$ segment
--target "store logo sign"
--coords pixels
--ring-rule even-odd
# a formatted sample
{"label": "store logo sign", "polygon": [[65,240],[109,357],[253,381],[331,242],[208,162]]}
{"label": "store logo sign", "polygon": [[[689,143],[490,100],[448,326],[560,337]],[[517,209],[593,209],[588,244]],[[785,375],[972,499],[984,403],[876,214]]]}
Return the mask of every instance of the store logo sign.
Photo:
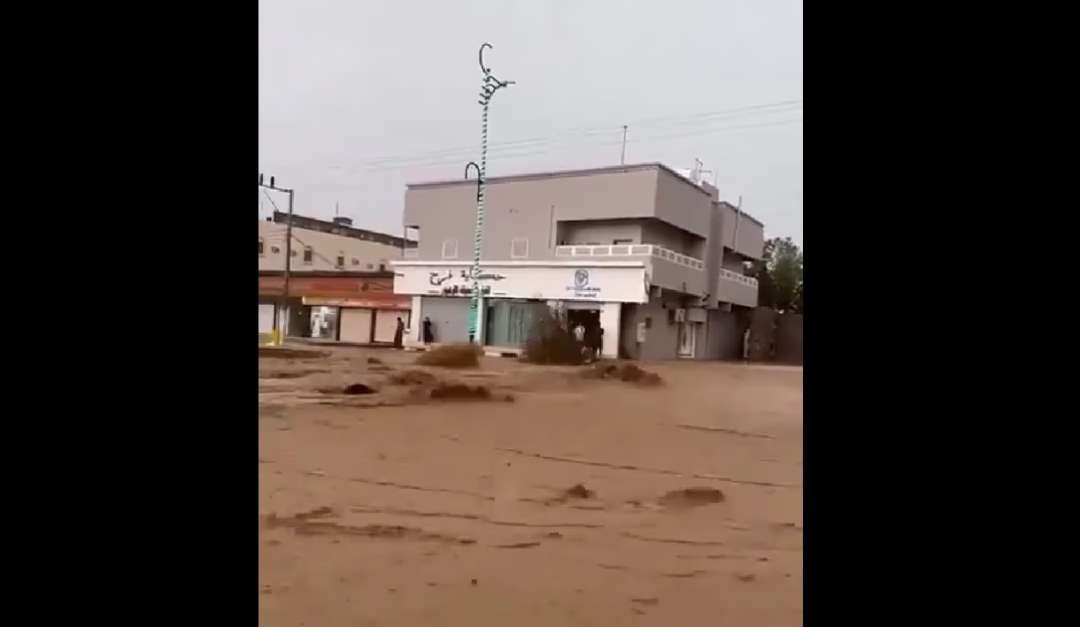
{"label": "store logo sign", "polygon": [[575,271],[574,280],[574,284],[577,289],[582,289],[588,286],[589,279],[589,275],[588,270],[584,269],[579,269]]}
{"label": "store logo sign", "polygon": [[573,277],[573,285],[566,287],[567,291],[573,292],[574,297],[581,298],[596,298],[599,294],[601,288],[589,285],[590,280],[589,271],[583,268],[575,270]]}

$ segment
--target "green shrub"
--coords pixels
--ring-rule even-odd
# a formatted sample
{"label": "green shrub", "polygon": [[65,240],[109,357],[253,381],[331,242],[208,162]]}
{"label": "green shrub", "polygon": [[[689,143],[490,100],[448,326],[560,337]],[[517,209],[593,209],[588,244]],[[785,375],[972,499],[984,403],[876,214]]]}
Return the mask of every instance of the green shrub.
{"label": "green shrub", "polygon": [[532,363],[547,364],[580,365],[584,360],[581,345],[576,341],[571,331],[564,326],[550,311],[544,311],[534,322],[527,339],[522,359]]}

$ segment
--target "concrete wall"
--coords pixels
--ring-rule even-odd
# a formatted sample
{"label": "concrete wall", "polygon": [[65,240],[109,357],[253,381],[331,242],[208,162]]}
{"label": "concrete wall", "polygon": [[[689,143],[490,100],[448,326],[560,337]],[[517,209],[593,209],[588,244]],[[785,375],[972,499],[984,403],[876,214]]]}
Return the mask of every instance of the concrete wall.
{"label": "concrete wall", "polygon": [[556,242],[563,242],[567,245],[581,244],[612,245],[616,239],[623,240],[629,239],[634,244],[642,243],[642,221],[634,219],[624,219],[620,220],[576,221],[566,221],[558,222],[556,229]]}
{"label": "concrete wall", "polygon": [[750,339],[749,360],[754,361],[771,361],[775,355],[776,333],[776,325],[777,311],[767,307],[759,307],[752,310],[750,317]]}
{"label": "concrete wall", "polygon": [[757,286],[747,284],[743,282],[725,276],[721,274],[717,279],[714,290],[715,300],[725,303],[730,303],[744,307],[756,307],[758,304],[758,290]]}
{"label": "concrete wall", "polygon": [[[585,220],[602,221],[653,218],[703,239],[710,235],[712,202],[708,192],[654,164],[576,172],[490,178],[486,187],[483,257],[494,260],[509,259],[512,238],[529,239],[529,259],[553,259],[557,223]],[[441,260],[443,240],[457,240],[458,259],[472,259],[477,187],[474,182],[448,182],[409,185],[405,197],[404,224],[419,227],[418,260]],[[699,252],[692,255],[683,241],[672,249],[700,258],[704,251],[704,241],[693,240],[689,248]],[[609,236],[597,232],[600,243],[610,244],[615,235]]]}
{"label": "concrete wall", "polygon": [[706,280],[708,274],[705,270],[701,270],[681,265],[669,260],[652,256],[650,260],[652,273],[650,278],[652,285],[685,292],[697,296],[703,296],[710,290]]}
{"label": "concrete wall", "polygon": [[710,230],[712,199],[710,193],[695,185],[684,178],[665,169],[657,169],[657,176],[655,217],[677,227],[703,238],[708,237]]}
{"label": "concrete wall", "polygon": [[723,227],[721,235],[722,242],[725,247],[740,255],[753,259],[760,259],[763,253],[764,235],[762,224],[747,214],[737,212],[735,207],[725,201],[716,204],[723,213]]}
{"label": "concrete wall", "polygon": [[469,298],[421,297],[421,310],[418,314],[413,312],[413,326],[419,328],[424,317],[430,317],[436,342],[441,343],[464,342],[468,341],[468,326]]}
{"label": "concrete wall", "polygon": [[[674,359],[678,357],[678,339],[679,324],[669,323],[668,310],[664,308],[661,301],[654,293],[649,303],[638,305],[623,305],[620,339],[620,353],[631,359],[650,360]],[[637,324],[647,318],[651,318],[651,326],[646,332],[646,341],[642,344],[636,344]],[[680,302],[673,294],[665,294],[662,302],[670,308],[678,308]],[[701,338],[699,336],[699,351]]]}
{"label": "concrete wall", "polygon": [[801,314],[786,313],[777,316],[775,353],[774,357],[777,362],[795,364],[803,364],[803,318]]}
{"label": "concrete wall", "polygon": [[[615,219],[654,216],[657,171],[654,166],[582,175],[492,178],[486,187],[484,244],[481,257],[496,260],[510,259],[511,239],[522,236],[529,240],[529,259],[554,259],[555,225],[558,221]],[[457,239],[459,259],[472,259],[476,201],[476,183],[411,185],[406,190],[404,224],[419,227],[418,258],[422,260],[441,260],[442,242],[446,239]]]}
{"label": "concrete wall", "polygon": [[641,223],[641,244],[656,244],[678,253],[700,259],[704,259],[706,238],[682,230],[671,225],[657,220],[646,220]]}
{"label": "concrete wall", "polygon": [[735,312],[727,312],[719,310],[709,310],[708,315],[708,320],[706,333],[705,352],[700,356],[704,359],[723,360],[730,360],[741,359],[743,334],[746,324],[744,317]]}
{"label": "concrete wall", "polygon": [[[379,271],[381,264],[389,268],[388,261],[402,258],[400,248],[374,242],[294,227],[292,231],[292,258],[291,269],[297,271],[333,271],[338,270],[356,272]],[[286,224],[259,221],[258,235],[263,243],[263,254],[259,256],[259,270],[285,270]],[[313,252],[311,263],[304,263],[304,248],[311,245]],[[339,269],[336,264],[338,254],[345,256],[345,266]]]}

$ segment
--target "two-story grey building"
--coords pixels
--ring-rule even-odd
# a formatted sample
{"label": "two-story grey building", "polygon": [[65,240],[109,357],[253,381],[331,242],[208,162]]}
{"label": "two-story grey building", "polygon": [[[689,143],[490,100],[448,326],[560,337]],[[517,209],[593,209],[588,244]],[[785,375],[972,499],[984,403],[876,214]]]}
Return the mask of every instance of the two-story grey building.
{"label": "two-story grey building", "polygon": [[[762,257],[763,224],[720,199],[715,188],[705,183],[697,184],[660,163],[649,163],[591,169],[492,177],[487,180],[481,270],[481,340],[486,346],[516,348],[523,346],[535,315],[544,307],[561,309],[572,322],[603,328],[603,355],[644,359],[689,358],[708,359],[726,356],[739,341],[735,311],[757,306],[757,281],[745,275],[746,263]],[[419,342],[423,317],[432,319],[436,342],[466,341],[476,204],[476,180],[408,184],[405,197],[404,220],[407,235],[418,238],[418,247],[406,251],[404,260],[394,262],[396,294],[411,295],[413,319],[409,340]]]}

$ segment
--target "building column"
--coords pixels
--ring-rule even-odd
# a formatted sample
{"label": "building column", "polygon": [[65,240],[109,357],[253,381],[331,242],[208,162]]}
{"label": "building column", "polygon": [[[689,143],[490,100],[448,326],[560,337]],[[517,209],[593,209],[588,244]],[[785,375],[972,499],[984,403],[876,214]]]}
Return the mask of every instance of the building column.
{"label": "building column", "polygon": [[422,316],[421,312],[422,304],[422,296],[412,296],[411,309],[409,314],[408,335],[407,339],[414,343],[419,344],[422,340]]}
{"label": "building column", "polygon": [[476,324],[476,334],[475,343],[479,346],[484,346],[486,343],[485,333],[486,321],[486,309],[487,305],[486,300],[483,296],[480,296],[477,301]]}
{"label": "building column", "polygon": [[618,351],[621,322],[620,318],[621,312],[621,303],[615,302],[606,302],[602,304],[600,314],[600,325],[603,330],[602,346],[601,353],[602,357],[614,359],[618,357]]}

